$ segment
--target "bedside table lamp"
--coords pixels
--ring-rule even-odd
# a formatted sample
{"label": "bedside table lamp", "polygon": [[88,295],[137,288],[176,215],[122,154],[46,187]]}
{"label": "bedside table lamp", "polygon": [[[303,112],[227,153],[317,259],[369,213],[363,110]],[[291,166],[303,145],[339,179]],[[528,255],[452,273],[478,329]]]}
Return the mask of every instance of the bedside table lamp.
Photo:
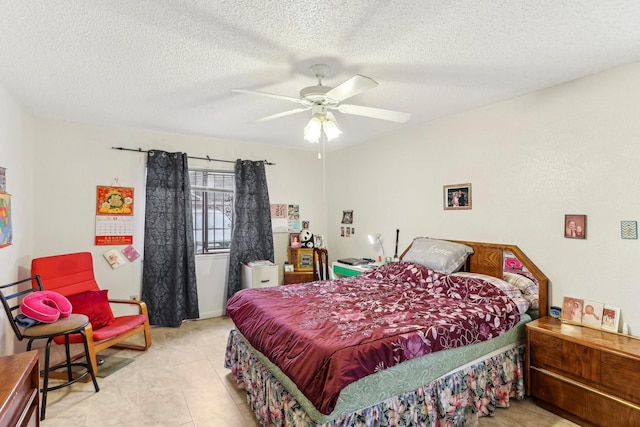
{"label": "bedside table lamp", "polygon": [[381,234],[377,233],[378,234],[370,234],[368,235],[368,239],[371,245],[375,245],[377,242],[382,250],[383,257],[382,255],[383,262],[386,262],[386,256],[383,245],[382,244],[381,238]]}

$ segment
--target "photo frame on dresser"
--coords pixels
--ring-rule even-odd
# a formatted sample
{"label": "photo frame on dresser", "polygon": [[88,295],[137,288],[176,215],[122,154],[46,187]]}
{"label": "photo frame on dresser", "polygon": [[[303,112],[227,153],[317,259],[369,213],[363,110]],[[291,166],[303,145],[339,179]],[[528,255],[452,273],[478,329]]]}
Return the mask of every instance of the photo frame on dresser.
{"label": "photo frame on dresser", "polygon": [[617,307],[591,300],[565,296],[563,299],[563,303],[560,315],[560,319],[565,322],[603,330],[618,333],[621,316],[621,310]]}
{"label": "photo frame on dresser", "polygon": [[608,331],[617,332],[619,331],[620,315],[620,308],[611,306],[605,304],[603,308],[602,321],[601,328]]}
{"label": "photo frame on dresser", "polygon": [[290,233],[290,247],[293,248],[300,248],[301,246],[301,240],[300,233]]}
{"label": "photo frame on dresser", "polygon": [[563,301],[562,310],[560,318],[565,321],[577,324],[582,324],[582,310],[584,306],[584,300],[582,299],[564,296]]}
{"label": "photo frame on dresser", "polygon": [[583,325],[595,328],[601,328],[602,324],[603,316],[603,310],[604,304],[594,301],[585,299],[583,302],[582,318],[581,320]]}

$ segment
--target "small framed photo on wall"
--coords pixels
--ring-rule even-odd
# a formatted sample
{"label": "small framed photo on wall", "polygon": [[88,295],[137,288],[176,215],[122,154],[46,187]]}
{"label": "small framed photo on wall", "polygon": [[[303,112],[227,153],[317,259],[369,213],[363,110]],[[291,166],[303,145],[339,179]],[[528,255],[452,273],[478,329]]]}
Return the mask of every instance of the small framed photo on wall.
{"label": "small framed photo on wall", "polygon": [[564,226],[564,237],[568,238],[577,239],[586,239],[586,215],[565,215]]}
{"label": "small framed photo on wall", "polygon": [[637,226],[637,221],[625,220],[621,222],[621,239],[638,239]]}
{"label": "small framed photo on wall", "polygon": [[342,220],[342,224],[352,224],[353,222],[353,210],[344,210],[343,213]]}
{"label": "small framed photo on wall", "polygon": [[467,184],[447,185],[443,186],[444,192],[444,210],[465,210],[471,209],[472,204],[471,183],[465,183]]}

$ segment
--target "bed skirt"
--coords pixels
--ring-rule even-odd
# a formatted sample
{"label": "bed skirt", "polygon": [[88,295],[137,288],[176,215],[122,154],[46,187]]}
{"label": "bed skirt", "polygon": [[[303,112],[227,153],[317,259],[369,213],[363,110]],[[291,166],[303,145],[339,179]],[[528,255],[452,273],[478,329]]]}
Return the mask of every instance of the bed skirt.
{"label": "bed skirt", "polygon": [[240,334],[234,328],[229,336],[225,359],[225,367],[230,369],[238,385],[246,390],[248,402],[262,426],[322,427],[385,426],[475,426],[481,416],[493,415],[497,407],[508,407],[510,398],[523,399],[525,394],[523,373],[524,357],[524,344],[514,347],[433,381],[412,391],[405,392],[354,412],[336,416],[324,416],[322,420],[312,419],[297,400],[256,355]]}

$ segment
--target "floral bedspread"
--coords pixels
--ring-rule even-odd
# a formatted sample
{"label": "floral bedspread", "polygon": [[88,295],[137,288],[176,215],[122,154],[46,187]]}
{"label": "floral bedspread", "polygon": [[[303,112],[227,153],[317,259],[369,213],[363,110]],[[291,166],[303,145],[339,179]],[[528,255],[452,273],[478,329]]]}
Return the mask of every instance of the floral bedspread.
{"label": "floral bedspread", "polygon": [[331,414],[341,389],[363,377],[410,359],[444,349],[462,346],[490,339],[512,328],[520,319],[516,305],[501,291],[482,279],[442,275],[416,264],[400,262],[391,264],[352,278],[277,287],[242,290],[234,295],[227,304],[227,312],[240,332],[252,345],[280,368],[322,414]]}

